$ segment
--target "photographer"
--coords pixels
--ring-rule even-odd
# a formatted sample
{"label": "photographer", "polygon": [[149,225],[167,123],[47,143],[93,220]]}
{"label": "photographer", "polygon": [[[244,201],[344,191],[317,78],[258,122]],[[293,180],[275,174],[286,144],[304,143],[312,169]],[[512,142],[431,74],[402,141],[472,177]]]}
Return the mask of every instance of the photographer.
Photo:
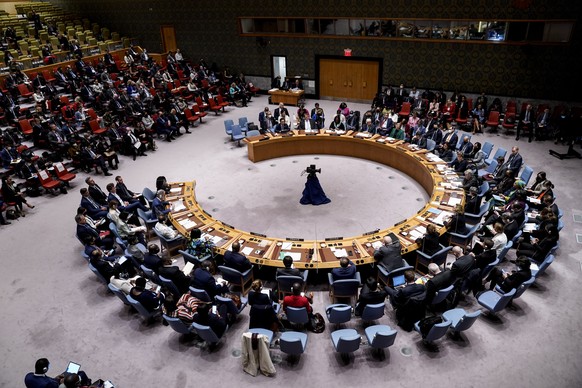
{"label": "photographer", "polygon": [[325,193],[322,188],[316,175],[316,173],[321,173],[321,169],[317,169],[315,165],[311,165],[302,172],[302,175],[306,173],[308,174],[307,180],[302,194],[302,198],[300,199],[300,203],[304,205],[308,204],[317,205],[326,204],[332,201],[325,195]]}

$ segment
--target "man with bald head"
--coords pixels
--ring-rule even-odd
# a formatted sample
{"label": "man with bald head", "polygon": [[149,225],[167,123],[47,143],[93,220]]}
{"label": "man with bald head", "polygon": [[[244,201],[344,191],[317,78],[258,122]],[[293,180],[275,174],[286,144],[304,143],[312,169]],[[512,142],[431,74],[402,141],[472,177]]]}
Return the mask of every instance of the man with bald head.
{"label": "man with bald head", "polygon": [[385,267],[388,272],[402,267],[406,265],[406,263],[402,258],[400,253],[401,249],[401,244],[397,237],[393,233],[384,237],[382,246],[374,252],[374,259],[378,262]]}
{"label": "man with bald head", "polygon": [[240,253],[241,244],[237,241],[232,244],[231,250],[228,250],[224,255],[224,265],[239,271],[240,273],[244,272],[252,267],[252,265],[248,259],[244,254]]}

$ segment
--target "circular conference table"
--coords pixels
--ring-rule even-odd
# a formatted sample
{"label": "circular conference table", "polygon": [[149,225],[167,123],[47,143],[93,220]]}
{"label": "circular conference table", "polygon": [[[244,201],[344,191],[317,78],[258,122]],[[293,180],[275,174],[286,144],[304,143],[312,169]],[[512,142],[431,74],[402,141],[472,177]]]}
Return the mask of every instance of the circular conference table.
{"label": "circular conference table", "polygon": [[382,243],[382,238],[389,234],[397,235],[402,245],[402,254],[410,253],[417,249],[416,239],[424,234],[427,224],[434,223],[442,235],[446,230],[442,223],[454,210],[455,205],[464,203],[464,192],[461,186],[462,179],[447,166],[446,162],[424,149],[389,138],[350,131],[338,135],[324,130],[308,135],[303,131],[294,130],[285,135],[263,135],[247,138],[248,158],[255,162],[286,156],[312,154],[325,154],[356,157],[380,163],[402,171],[418,182],[430,196],[428,203],[411,217],[384,229],[371,231],[358,236],[327,238],[323,240],[309,240],[271,237],[258,233],[243,231],[214,218],[196,202],[195,182],[173,182],[167,198],[173,208],[170,217],[175,228],[183,235],[188,236],[191,230],[196,227],[202,230],[204,236],[211,238],[221,254],[230,249],[233,242],[241,242],[241,250],[253,264],[277,267],[283,267],[282,258],[286,255],[293,256],[295,268],[304,269],[339,268],[339,257],[346,256],[357,265],[374,263],[373,253]]}

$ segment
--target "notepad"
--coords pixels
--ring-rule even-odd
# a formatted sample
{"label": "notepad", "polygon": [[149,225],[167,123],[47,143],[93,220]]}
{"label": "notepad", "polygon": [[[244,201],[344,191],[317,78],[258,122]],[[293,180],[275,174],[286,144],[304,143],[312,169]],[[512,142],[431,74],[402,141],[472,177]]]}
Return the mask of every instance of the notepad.
{"label": "notepad", "polygon": [[170,192],[173,193],[180,193],[182,189],[179,187],[175,188],[170,189]]}
{"label": "notepad", "polygon": [[173,201],[172,209],[175,213],[176,212],[186,209],[186,208],[183,202],[181,201],[175,201],[174,203]]}
{"label": "notepad", "polygon": [[248,255],[252,253],[253,252],[253,248],[248,246],[246,247],[244,247],[241,252],[245,255]]}
{"label": "notepad", "polygon": [[285,251],[281,251],[279,254],[279,259],[282,261],[285,256],[290,256],[293,260],[294,261],[300,261],[301,259],[301,253],[299,252],[293,252]]}
{"label": "notepad", "polygon": [[187,262],[183,268],[182,271],[185,275],[189,276],[194,267],[194,264],[191,262]]}
{"label": "notepad", "polygon": [[332,248],[331,249],[334,254],[336,258],[347,257],[348,255],[347,250],[343,248],[336,249]]}

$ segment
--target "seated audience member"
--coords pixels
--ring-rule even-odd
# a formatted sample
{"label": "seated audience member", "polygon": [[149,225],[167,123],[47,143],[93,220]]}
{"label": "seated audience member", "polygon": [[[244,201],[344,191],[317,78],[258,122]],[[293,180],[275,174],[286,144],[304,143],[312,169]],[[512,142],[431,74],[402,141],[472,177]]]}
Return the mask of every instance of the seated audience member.
{"label": "seated audience member", "polygon": [[378,289],[378,283],[374,277],[368,277],[365,284],[362,289],[358,298],[355,308],[354,312],[355,316],[361,316],[365,308],[369,304],[373,304],[384,303],[385,300],[388,294],[384,289]]}
{"label": "seated audience member", "polygon": [[430,256],[439,251],[440,250],[439,235],[437,228],[434,224],[429,224],[426,228],[426,233],[423,237],[416,240],[416,243],[420,246],[419,250],[424,253]]}
{"label": "seated audience member", "polygon": [[345,131],[346,129],[344,124],[341,120],[341,116],[339,114],[335,116],[331,124],[330,125],[329,130],[334,131]]}
{"label": "seated audience member", "polygon": [[138,226],[129,224],[129,213],[126,211],[122,211],[119,216],[119,218],[116,223],[117,228],[118,232],[122,239],[127,239],[131,236],[136,236],[141,244],[146,245],[146,236],[145,238],[146,227],[142,226]]}
{"label": "seated audience member", "polygon": [[249,328],[263,328],[271,330],[275,332],[279,331],[281,324],[274,310],[272,301],[270,296],[262,292],[263,288],[263,284],[261,280],[257,279],[252,284],[248,296],[248,302],[251,307]]}
{"label": "seated audience member", "polygon": [[546,234],[542,239],[531,237],[529,242],[524,241],[519,243],[517,247],[517,256],[524,256],[529,258],[537,263],[541,263],[546,257],[550,251],[557,243],[559,238],[559,234],[556,225],[550,224],[545,227]]}
{"label": "seated audience member", "polygon": [[313,310],[311,305],[313,298],[313,292],[310,292],[309,296],[301,296],[303,287],[302,287],[301,283],[295,282],[292,287],[292,294],[284,297],[283,302],[283,309],[286,313],[288,307],[300,308],[305,307],[310,318],[313,316]]}
{"label": "seated audience member", "polygon": [[65,372],[65,376],[62,383],[58,388],[87,388],[96,387],[100,385],[95,385],[91,384],[91,380],[87,378],[87,375],[83,371],[79,371],[78,374]]}
{"label": "seated audience member", "polygon": [[147,246],[148,251],[144,256],[143,265],[157,273],[159,268],[163,265],[163,260],[159,255],[160,249],[158,245],[152,243]]}
{"label": "seated audience member", "polygon": [[480,212],[481,203],[482,197],[478,196],[479,189],[475,186],[471,186],[468,191],[464,208],[464,213],[475,214],[479,214]]}
{"label": "seated audience member", "polygon": [[107,201],[110,202],[114,200],[119,203],[118,208],[122,211],[132,212],[136,212],[136,209],[140,209],[145,212],[149,210],[138,200],[128,201],[123,200],[118,194],[116,186],[112,183],[108,183],[106,187],[108,193]]}
{"label": "seated audience member", "polygon": [[75,221],[77,222],[76,235],[78,239],[82,241],[86,241],[89,237],[93,237],[95,240],[95,244],[99,246],[108,249],[112,249],[114,244],[113,238],[111,238],[110,234],[103,232],[103,234],[92,226],[88,224],[86,217],[82,214],[77,214],[75,217]]}
{"label": "seated audience member", "polygon": [[46,374],[48,371],[50,365],[48,359],[44,358],[36,360],[35,367],[35,371],[29,373],[25,376],[24,383],[27,388],[58,388],[60,383],[63,379],[65,375],[59,375],[53,378],[47,376]]}
{"label": "seated audience member", "polygon": [[139,201],[141,194],[138,194],[128,189],[124,182],[123,178],[120,175],[115,177],[116,184],[115,186],[117,195],[124,201],[130,203],[134,203],[135,201]]}
{"label": "seated audience member", "polygon": [[509,272],[497,267],[493,268],[485,281],[490,281],[489,289],[493,290],[497,284],[503,292],[508,292],[515,288],[519,287],[524,282],[531,278],[530,261],[526,256],[519,256],[516,262],[516,269]]}
{"label": "seated audience member", "polygon": [[80,206],[86,209],[89,215],[94,219],[98,219],[106,217],[108,213],[107,207],[99,204],[91,197],[88,188],[81,188],[80,193],[82,197],[81,199]]}
{"label": "seated audience member", "polygon": [[153,213],[157,216],[161,215],[165,215],[171,212],[170,203],[166,199],[166,193],[164,189],[160,189],[156,192],[156,196],[152,203],[152,207]]}
{"label": "seated audience member", "polygon": [[544,190],[544,184],[548,181],[546,172],[542,171],[541,171],[536,174],[536,176],[534,182],[528,189],[526,189],[528,197],[529,196],[533,196],[538,197]]}
{"label": "seated audience member", "polygon": [[150,312],[152,312],[160,308],[164,298],[164,295],[160,291],[154,292],[154,289],[146,289],[146,279],[142,277],[138,277],[135,281],[135,286],[131,289],[129,294],[132,298],[141,303],[144,308]]}
{"label": "seated audience member", "polygon": [[429,270],[434,276],[426,282],[425,286],[426,288],[426,293],[425,302],[428,306],[431,304],[438,291],[446,288],[453,284],[456,278],[454,273],[448,270],[442,271],[438,267],[434,262],[429,265]]}
{"label": "seated audience member", "polygon": [[406,263],[401,256],[401,245],[400,241],[397,237],[388,235],[383,238],[383,246],[382,246],[374,252],[374,257],[375,261],[380,263],[389,272],[396,269],[400,268],[406,265]]}
{"label": "seated audience member", "polygon": [[236,242],[232,243],[231,250],[226,251],[224,255],[224,265],[228,267],[236,270],[242,273],[253,267],[249,260],[244,254],[240,253],[240,244],[237,240]]}
{"label": "seated audience member", "polygon": [[293,267],[293,260],[291,256],[286,255],[283,259],[284,268],[277,268],[276,273],[276,277],[281,276],[298,276],[303,277],[302,272],[298,270],[299,269]]}
{"label": "seated audience member", "polygon": [[212,307],[211,304],[206,303],[198,305],[196,313],[193,318],[194,322],[201,325],[209,326],[216,336],[220,338],[223,335],[227,328],[228,323],[227,318],[227,307],[223,304],[218,307],[218,311],[214,314],[211,310]]}
{"label": "seated audience member", "polygon": [[190,240],[188,244],[187,253],[188,253],[200,259],[206,256],[213,256],[214,254],[215,245],[214,244],[209,236],[205,236],[205,238],[202,238],[202,231],[198,228],[193,228],[190,233]]}
{"label": "seated audience member", "polygon": [[462,188],[464,189],[465,193],[469,192],[471,187],[478,187],[479,185],[477,177],[473,171],[474,170],[468,169],[464,171],[464,177],[462,183]]}
{"label": "seated audience member", "polygon": [[467,232],[468,228],[467,229],[465,218],[463,206],[457,205],[454,213],[444,224],[447,228],[449,232],[458,233],[462,234]]}
{"label": "seated audience member", "polygon": [[340,267],[332,269],[331,273],[334,280],[349,279],[354,279],[356,275],[356,266],[347,257],[343,257],[339,259]]}
{"label": "seated audience member", "polygon": [[391,287],[386,287],[385,289],[389,296],[392,306],[397,309],[405,305],[408,300],[413,297],[421,295],[425,292],[425,285],[415,283],[415,276],[414,271],[410,270],[406,270],[404,274],[405,278],[405,286],[397,289],[397,290]]}
{"label": "seated audience member", "polygon": [[25,204],[28,208],[33,209],[35,206],[28,203],[26,199],[15,184],[11,176],[9,175],[2,178],[2,184],[1,191],[2,197],[4,202],[9,203],[13,203],[16,210],[24,217],[26,215],[23,211],[23,204]]}
{"label": "seated audience member", "polygon": [[475,259],[474,255],[468,254],[463,254],[463,250],[460,246],[455,246],[451,251],[455,257],[455,261],[451,263],[450,270],[452,272],[456,279],[466,277],[470,271],[474,268],[475,264]]}
{"label": "seated audience member", "polygon": [[473,149],[470,155],[469,156],[468,161],[469,165],[474,166],[474,170],[478,170],[486,167],[485,161],[486,157],[485,153],[482,150],[482,146],[480,142],[475,142]]}
{"label": "seated audience member", "polygon": [[88,254],[90,263],[103,277],[108,282],[113,277],[129,278],[136,275],[136,271],[130,260],[125,260],[120,264],[121,261],[118,256],[107,256],[100,248],[88,245],[86,251]]}
{"label": "seated audience member", "polygon": [[145,244],[140,243],[136,235],[130,235],[127,240],[127,246],[126,251],[135,259],[140,263],[143,263],[144,257],[147,251]]}
{"label": "seated audience member", "polygon": [[467,160],[464,159],[464,156],[462,152],[458,151],[456,154],[456,159],[450,162],[449,166],[453,168],[456,173],[459,174],[464,173],[467,169],[468,164]]}
{"label": "seated audience member", "polygon": [[178,236],[178,232],[170,226],[167,225],[167,216],[163,215],[159,215],[158,220],[154,227],[154,230],[162,236],[167,239],[171,240],[177,237]]}
{"label": "seated audience member", "polygon": [[130,278],[126,278],[119,276],[114,276],[110,278],[110,283],[114,286],[121,290],[125,295],[129,295],[130,290],[135,286],[135,280],[140,276],[138,275],[135,276]]}
{"label": "seated audience member", "polygon": [[194,316],[196,313],[199,306],[207,303],[202,301],[188,293],[184,293],[177,301],[175,296],[170,293],[165,298],[162,306],[162,310],[165,315],[175,318],[179,318],[185,325],[191,325],[194,321]]}
{"label": "seated audience member", "polygon": [[229,293],[229,289],[227,284],[218,283],[211,273],[212,267],[212,263],[209,261],[204,261],[199,268],[196,268],[192,277],[190,285],[195,288],[205,290],[212,300],[217,295]]}
{"label": "seated audience member", "polygon": [[171,280],[181,293],[183,294],[188,292],[191,279],[188,275],[183,272],[179,267],[172,265],[172,259],[165,259],[162,266],[158,268],[157,274],[167,279]]}

